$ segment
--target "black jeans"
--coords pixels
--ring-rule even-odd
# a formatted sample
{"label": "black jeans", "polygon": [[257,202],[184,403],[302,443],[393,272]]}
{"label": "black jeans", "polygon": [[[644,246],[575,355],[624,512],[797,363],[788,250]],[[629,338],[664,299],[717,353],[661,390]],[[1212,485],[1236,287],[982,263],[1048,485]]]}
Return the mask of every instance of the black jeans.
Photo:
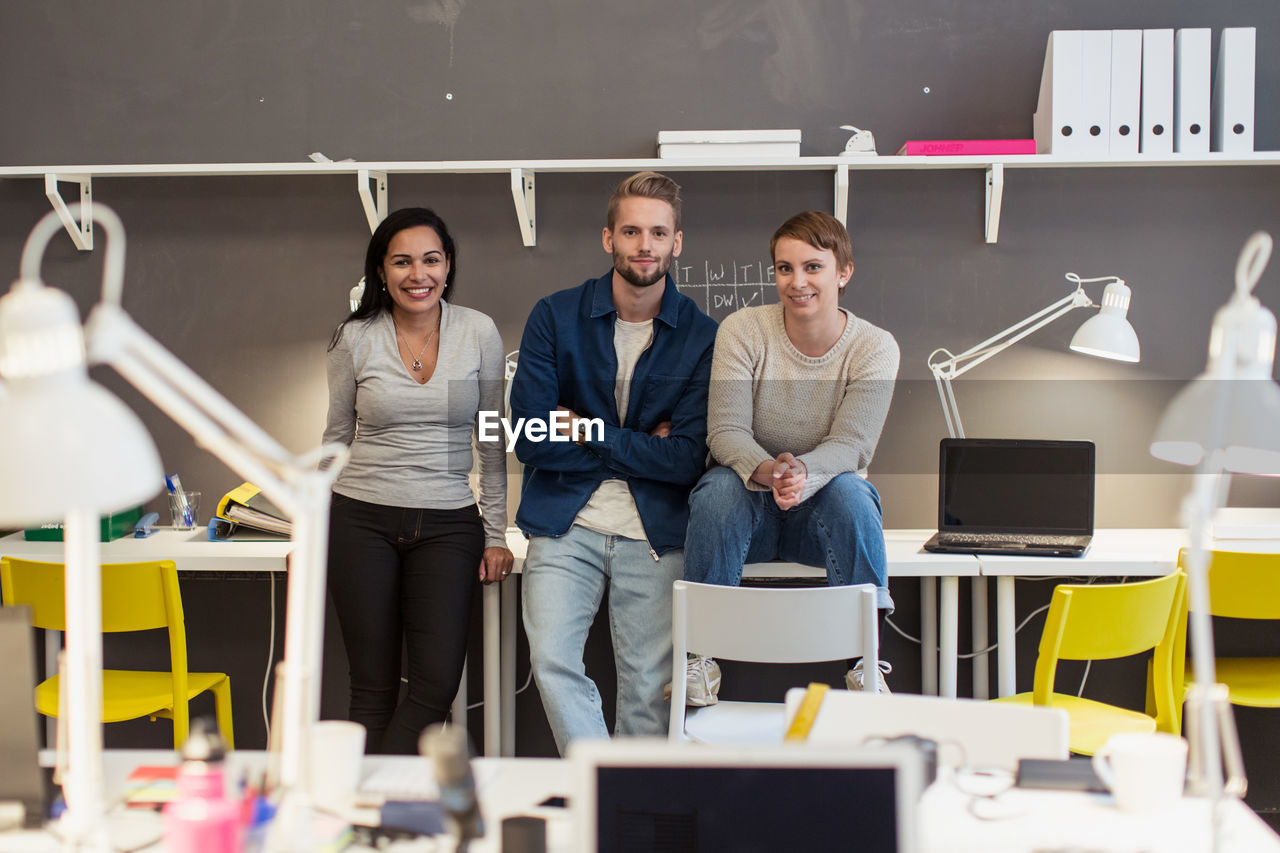
{"label": "black jeans", "polygon": [[[412,509],[372,504],[334,493],[331,505],[328,580],[349,661],[350,685],[350,719],[366,726],[368,753],[418,754],[418,737],[429,724],[445,720],[456,694],[465,660],[470,615],[484,546],[483,526],[475,505],[453,510]],[[408,692],[403,702],[399,702],[402,642],[407,654]]]}

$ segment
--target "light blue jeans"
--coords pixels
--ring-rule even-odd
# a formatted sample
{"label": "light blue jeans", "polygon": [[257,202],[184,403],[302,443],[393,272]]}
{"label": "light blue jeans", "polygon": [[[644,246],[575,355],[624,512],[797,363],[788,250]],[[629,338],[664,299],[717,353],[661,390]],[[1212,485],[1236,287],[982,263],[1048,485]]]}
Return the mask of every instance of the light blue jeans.
{"label": "light blue jeans", "polygon": [[770,491],[749,491],[734,470],[718,465],[705,473],[690,494],[691,515],[686,537],[685,578],[694,582],[739,586],[744,564],[778,559],[827,569],[828,585],[875,584],[878,608],[891,613],[894,606],[887,587],[887,565],[880,500],[875,487],[865,479],[851,473],[841,473],[797,507],[784,511],[779,509]]}
{"label": "light blue jeans", "polygon": [[655,561],[647,542],[603,534],[574,525],[561,537],[532,537],[523,569],[523,619],[529,642],[533,674],[560,754],[574,738],[609,736],[596,683],[585,672],[584,650],[588,632],[608,587],[609,621],[617,673],[617,716],[615,728],[617,735],[666,735],[669,714],[662,690],[671,677],[672,583],[683,576],[684,562],[681,549],[670,550]]}

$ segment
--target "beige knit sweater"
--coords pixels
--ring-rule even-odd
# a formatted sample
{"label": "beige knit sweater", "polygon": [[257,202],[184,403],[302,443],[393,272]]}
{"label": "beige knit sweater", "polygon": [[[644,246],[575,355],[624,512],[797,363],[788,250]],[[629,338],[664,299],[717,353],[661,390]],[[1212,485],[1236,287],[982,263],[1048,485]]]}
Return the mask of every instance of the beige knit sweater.
{"label": "beige knit sweater", "polygon": [[723,321],[716,337],[709,402],[709,447],[716,462],[734,469],[750,490],[765,490],[750,478],[762,462],[789,451],[804,462],[808,472],[801,500],[806,500],[838,474],[851,471],[865,477],[888,412],[899,363],[899,349],[892,334],[843,310],[847,318],[843,334],[827,353],[814,359],[799,352],[786,336],[781,303],[740,309]]}

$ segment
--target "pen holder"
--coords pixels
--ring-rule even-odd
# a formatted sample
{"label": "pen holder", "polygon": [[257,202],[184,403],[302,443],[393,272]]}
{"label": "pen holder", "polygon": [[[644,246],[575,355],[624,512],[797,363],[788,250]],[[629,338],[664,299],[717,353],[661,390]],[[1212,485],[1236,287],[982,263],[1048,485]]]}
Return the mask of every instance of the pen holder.
{"label": "pen holder", "polygon": [[179,529],[193,529],[197,526],[198,512],[201,494],[199,491],[178,490],[168,493],[172,527]]}

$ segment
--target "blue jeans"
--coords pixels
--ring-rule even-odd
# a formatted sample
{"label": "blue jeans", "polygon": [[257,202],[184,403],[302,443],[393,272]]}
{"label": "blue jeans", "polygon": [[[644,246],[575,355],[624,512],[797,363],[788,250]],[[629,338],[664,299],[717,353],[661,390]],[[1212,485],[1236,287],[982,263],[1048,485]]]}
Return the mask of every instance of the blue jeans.
{"label": "blue jeans", "polygon": [[851,473],[841,473],[797,507],[784,511],[779,509],[770,491],[749,491],[734,470],[718,465],[705,473],[690,493],[691,514],[685,546],[685,578],[694,582],[740,586],[744,564],[778,559],[826,569],[829,586],[870,583],[877,587],[878,608],[891,613],[894,606],[887,587],[887,569],[880,500],[877,491],[867,480]]}
{"label": "blue jeans", "polygon": [[586,675],[583,655],[588,632],[608,586],[609,621],[617,673],[617,717],[615,729],[618,735],[666,735],[669,716],[662,689],[670,679],[671,657],[672,583],[683,576],[684,563],[681,549],[670,550],[655,561],[647,542],[603,534],[575,525],[561,537],[532,537],[523,568],[523,619],[529,643],[532,670],[560,754],[576,738],[609,736],[596,683]]}

